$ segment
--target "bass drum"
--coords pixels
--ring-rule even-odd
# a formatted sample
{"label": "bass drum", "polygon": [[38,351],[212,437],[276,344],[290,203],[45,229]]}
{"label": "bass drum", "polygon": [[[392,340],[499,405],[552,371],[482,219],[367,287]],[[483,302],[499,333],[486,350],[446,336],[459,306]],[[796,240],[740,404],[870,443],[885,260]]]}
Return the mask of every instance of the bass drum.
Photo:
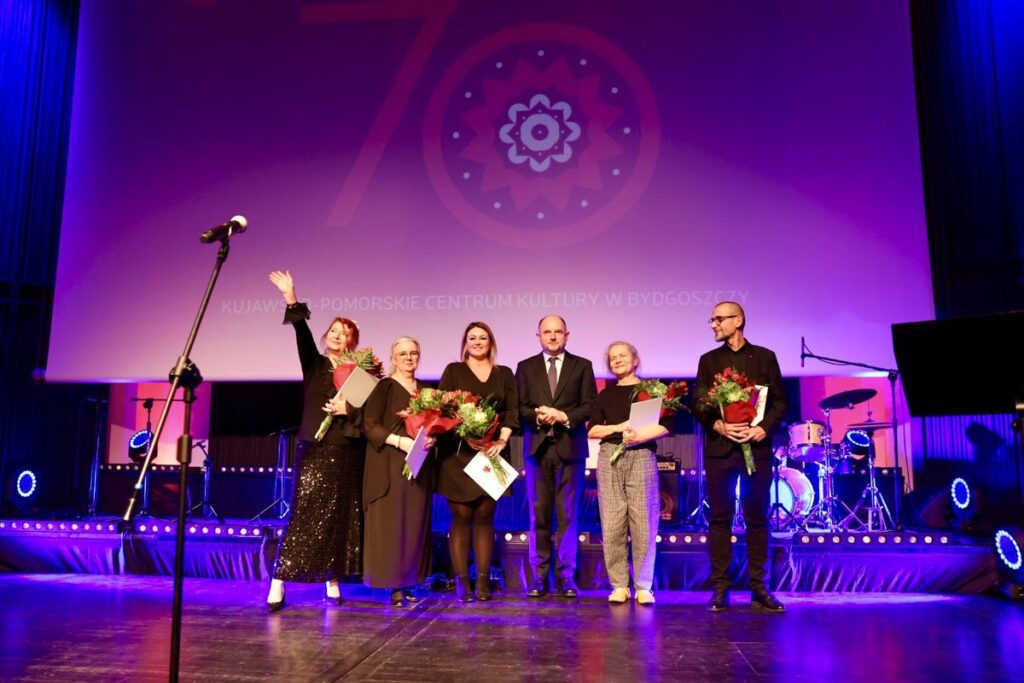
{"label": "bass drum", "polygon": [[[778,497],[776,497],[776,484],[773,480],[770,495],[770,499],[773,506],[771,518],[778,521],[781,525],[788,524],[792,521],[801,521],[813,507],[815,494],[814,488],[808,477],[801,471],[787,467],[780,467],[778,471]],[[779,507],[774,507],[777,502]]]}
{"label": "bass drum", "polygon": [[[788,467],[783,466],[778,468],[778,483],[776,496],[776,482],[772,480],[770,492],[771,507],[769,516],[770,526],[774,531],[789,525],[791,521],[800,522],[813,507],[815,494],[814,488],[809,478],[801,471]],[[742,515],[742,508],[740,502],[740,481],[737,481],[736,494],[737,517]]]}

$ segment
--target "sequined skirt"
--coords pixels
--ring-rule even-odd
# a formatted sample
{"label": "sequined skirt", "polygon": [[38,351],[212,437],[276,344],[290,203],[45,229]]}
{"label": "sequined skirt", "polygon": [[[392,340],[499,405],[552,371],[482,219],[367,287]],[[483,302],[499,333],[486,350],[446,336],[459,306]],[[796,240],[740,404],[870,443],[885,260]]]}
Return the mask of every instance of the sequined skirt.
{"label": "sequined skirt", "polygon": [[279,546],[278,556],[275,565],[274,578],[287,581],[314,582],[360,575],[362,570],[363,534],[362,482],[363,478],[365,443],[362,439],[352,439],[340,444],[324,444],[299,440],[296,451],[297,477],[288,524]]}

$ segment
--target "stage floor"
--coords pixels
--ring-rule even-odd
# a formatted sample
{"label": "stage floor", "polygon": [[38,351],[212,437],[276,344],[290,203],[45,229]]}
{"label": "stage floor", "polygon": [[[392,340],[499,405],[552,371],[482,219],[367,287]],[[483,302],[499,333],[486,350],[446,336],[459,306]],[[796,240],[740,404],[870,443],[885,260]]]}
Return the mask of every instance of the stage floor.
{"label": "stage floor", "polygon": [[[716,681],[1024,681],[1024,609],[995,597],[904,594],[779,594],[789,608],[784,615],[753,614],[746,594],[736,593],[730,610],[714,615],[704,611],[704,593],[659,591],[657,606],[608,605],[604,592],[586,592],[578,601],[551,596],[538,600],[498,592],[493,602],[462,605],[450,594],[431,593],[415,608],[396,609],[384,606],[385,593],[345,585],[346,605],[332,607],[321,600],[322,585],[290,585],[285,610],[267,614],[263,582],[189,579],[185,583],[182,680],[209,681]],[[170,577],[0,574],[3,617],[0,621],[0,679],[7,681],[166,681],[172,586]]]}

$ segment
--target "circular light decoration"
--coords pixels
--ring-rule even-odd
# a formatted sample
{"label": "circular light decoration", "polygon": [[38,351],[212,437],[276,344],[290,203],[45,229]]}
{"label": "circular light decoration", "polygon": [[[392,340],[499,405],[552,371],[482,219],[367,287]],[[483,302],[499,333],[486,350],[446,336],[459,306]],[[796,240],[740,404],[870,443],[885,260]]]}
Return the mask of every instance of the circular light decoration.
{"label": "circular light decoration", "polygon": [[871,436],[865,431],[853,429],[846,432],[843,439],[849,447],[852,454],[856,456],[863,456],[867,455],[870,449],[872,441]]}
{"label": "circular light decoration", "polygon": [[957,477],[951,482],[950,491],[951,500],[955,508],[962,511],[967,510],[973,499],[970,487],[966,480],[961,477]]}
{"label": "circular light decoration", "polygon": [[23,470],[16,476],[15,485],[17,494],[22,498],[28,498],[34,494],[37,488],[37,477],[35,473],[30,470]]}
{"label": "circular light decoration", "polygon": [[128,449],[128,455],[132,463],[141,464],[144,460],[153,434],[145,428],[134,433],[129,440]]}
{"label": "circular light decoration", "polygon": [[1018,535],[1007,529],[998,529],[995,535],[995,548],[1004,568],[1011,572],[1016,573],[1020,571],[1023,563],[1022,556],[1021,544],[1017,537]]}

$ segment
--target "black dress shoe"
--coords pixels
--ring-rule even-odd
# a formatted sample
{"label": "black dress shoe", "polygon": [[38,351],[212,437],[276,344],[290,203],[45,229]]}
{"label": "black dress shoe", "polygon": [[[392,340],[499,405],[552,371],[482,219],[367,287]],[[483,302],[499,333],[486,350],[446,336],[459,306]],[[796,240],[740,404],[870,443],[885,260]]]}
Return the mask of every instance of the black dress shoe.
{"label": "black dress shoe", "polygon": [[528,592],[528,596],[531,597],[537,598],[546,596],[548,592],[548,585],[546,581],[542,579],[535,579],[531,585]]}
{"label": "black dress shoe", "polygon": [[751,597],[751,604],[753,611],[763,613],[781,613],[785,611],[784,605],[779,601],[775,597],[770,591],[763,589],[753,591]]}
{"label": "black dress shoe", "polygon": [[456,582],[455,584],[457,599],[462,602],[475,602],[473,587],[468,576],[456,576]]}
{"label": "black dress shoe", "polygon": [[721,612],[726,610],[729,605],[729,596],[727,588],[715,588],[711,598],[707,604],[707,609],[712,612]]}
{"label": "black dress shoe", "polygon": [[405,606],[405,597],[403,589],[396,589],[391,591],[389,599],[392,607],[400,608]]}
{"label": "black dress shoe", "polygon": [[490,581],[488,577],[478,575],[476,581],[476,599],[480,601],[490,601],[492,598],[492,594],[490,588]]}
{"label": "black dress shoe", "polygon": [[420,602],[422,598],[420,596],[416,591],[414,587],[408,587],[402,590],[404,598],[407,603],[415,603]]}
{"label": "black dress shoe", "polygon": [[578,597],[579,593],[578,588],[571,577],[566,577],[560,580],[559,590],[561,597],[573,598]]}

